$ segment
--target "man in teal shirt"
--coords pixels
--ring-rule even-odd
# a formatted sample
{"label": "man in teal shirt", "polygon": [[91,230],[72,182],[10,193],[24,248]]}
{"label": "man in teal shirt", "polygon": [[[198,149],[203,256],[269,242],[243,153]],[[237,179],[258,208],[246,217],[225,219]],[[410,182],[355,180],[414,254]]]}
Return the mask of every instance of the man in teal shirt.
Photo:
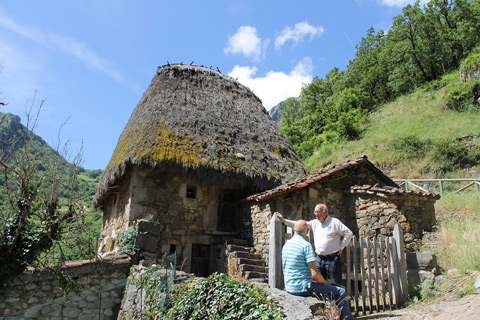
{"label": "man in teal shirt", "polygon": [[294,225],[295,234],[291,239],[287,241],[282,250],[282,262],[285,285],[285,290],[291,294],[299,296],[315,296],[335,300],[337,307],[341,309],[341,319],[353,319],[346,296],[345,289],[339,286],[330,285],[318,271],[315,265],[315,255],[311,244],[306,240],[309,230],[306,220],[298,220]]}

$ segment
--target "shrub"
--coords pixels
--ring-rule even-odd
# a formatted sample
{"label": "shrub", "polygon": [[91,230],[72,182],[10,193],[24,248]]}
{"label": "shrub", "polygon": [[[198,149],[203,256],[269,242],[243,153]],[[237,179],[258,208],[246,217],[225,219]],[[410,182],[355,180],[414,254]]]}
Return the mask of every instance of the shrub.
{"label": "shrub", "polygon": [[135,241],[139,233],[136,227],[135,226],[131,226],[126,229],[122,229],[118,230],[117,236],[118,248],[118,253],[127,253],[129,254],[138,253],[138,249],[135,244]]}
{"label": "shrub", "polygon": [[436,143],[431,156],[432,157],[432,161],[436,165],[429,165],[423,169],[426,171],[434,172],[437,175],[441,175],[447,172],[474,166],[479,164],[480,158],[480,153],[474,150],[467,149],[466,146],[460,143],[456,143],[451,141],[441,141],[443,142]]}
{"label": "shrub", "polygon": [[431,144],[431,140],[422,140],[416,136],[412,135],[409,135],[401,137],[392,139],[391,148],[398,152],[402,154],[401,158],[408,159],[415,158],[424,157],[428,148]]}
{"label": "shrub", "polygon": [[163,319],[189,319],[193,320],[198,319],[282,319],[283,312],[277,302],[263,290],[257,287],[253,284],[245,281],[236,281],[224,274],[214,273],[207,278],[192,286],[187,286],[180,291],[177,297],[167,312],[160,317]]}
{"label": "shrub", "polygon": [[458,83],[452,84],[447,87],[447,92],[445,96],[445,103],[447,108],[458,111],[465,111],[472,108],[480,109],[480,80],[476,80],[474,81],[470,81],[463,83]]}

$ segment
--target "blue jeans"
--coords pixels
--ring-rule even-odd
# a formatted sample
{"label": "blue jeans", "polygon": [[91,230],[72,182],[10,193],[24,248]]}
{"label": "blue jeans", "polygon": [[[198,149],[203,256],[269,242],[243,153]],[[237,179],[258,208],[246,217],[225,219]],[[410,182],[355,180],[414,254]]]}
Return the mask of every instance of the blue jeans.
{"label": "blue jeans", "polygon": [[316,255],[316,262],[315,262],[317,269],[322,275],[325,279],[327,281],[331,283],[342,284],[342,268],[341,257],[337,254],[327,256],[320,256]]}
{"label": "blue jeans", "polygon": [[350,309],[349,303],[346,299],[346,293],[344,287],[322,284],[312,282],[306,292],[298,292],[294,293],[290,292],[289,293],[294,295],[307,297],[310,296],[315,296],[319,298],[334,300],[337,307],[341,309],[341,320],[345,319],[349,320],[353,319]]}

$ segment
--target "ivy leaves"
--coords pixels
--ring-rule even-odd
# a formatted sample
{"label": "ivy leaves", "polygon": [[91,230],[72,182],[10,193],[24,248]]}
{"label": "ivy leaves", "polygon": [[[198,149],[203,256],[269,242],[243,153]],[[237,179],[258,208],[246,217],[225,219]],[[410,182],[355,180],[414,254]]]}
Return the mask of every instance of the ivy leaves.
{"label": "ivy leaves", "polygon": [[231,279],[228,275],[224,274],[214,273],[206,279],[199,282],[191,287],[187,286],[179,292],[171,307],[162,318],[163,319],[235,319],[283,319],[283,313],[277,302],[264,291],[253,284],[246,281],[238,281]]}

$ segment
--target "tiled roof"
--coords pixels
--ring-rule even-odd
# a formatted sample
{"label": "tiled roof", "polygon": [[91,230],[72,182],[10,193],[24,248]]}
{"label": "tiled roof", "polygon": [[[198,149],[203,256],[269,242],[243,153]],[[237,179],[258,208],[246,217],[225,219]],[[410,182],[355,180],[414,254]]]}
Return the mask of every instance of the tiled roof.
{"label": "tiled roof", "polygon": [[131,258],[127,255],[125,254],[121,254],[123,255],[110,255],[103,258],[98,259],[84,260],[78,261],[66,262],[64,266],[66,268],[70,268],[75,267],[92,265],[100,263],[106,263],[114,265],[127,264],[131,263]]}
{"label": "tiled roof", "polygon": [[353,186],[349,188],[351,189],[345,192],[357,194],[365,194],[376,195],[382,197],[387,198],[393,195],[401,195],[410,194],[424,197],[428,197],[436,199],[440,199],[440,195],[433,193],[429,193],[417,192],[409,190],[406,190],[402,188],[393,187],[389,186],[364,185],[362,186]]}
{"label": "tiled roof", "polygon": [[398,185],[370,162],[365,155],[364,156],[335,166],[325,170],[321,170],[306,176],[296,179],[272,189],[253,195],[244,200],[247,202],[254,201],[258,202],[285,195],[304,188],[314,183],[334,175],[339,172],[352,167],[360,165],[365,165],[375,172],[377,176],[383,180],[386,185],[390,185],[398,187]]}

